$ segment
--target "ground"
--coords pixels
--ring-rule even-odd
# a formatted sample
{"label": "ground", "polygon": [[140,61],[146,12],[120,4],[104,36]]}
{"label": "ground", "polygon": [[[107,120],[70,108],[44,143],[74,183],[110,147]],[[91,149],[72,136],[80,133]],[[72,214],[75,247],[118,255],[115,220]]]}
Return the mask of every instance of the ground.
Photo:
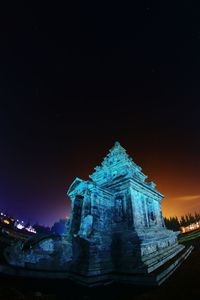
{"label": "ground", "polygon": [[192,243],[195,245],[195,249],[188,259],[182,265],[164,284],[159,287],[153,288],[137,288],[133,286],[121,285],[116,284],[95,288],[87,288],[79,286],[72,282],[63,280],[32,280],[25,278],[13,278],[1,276],[0,279],[0,299],[25,299],[54,299],[83,300],[113,300],[117,299],[124,300],[141,300],[146,299],[151,300],[163,299],[161,300],[182,299],[200,299],[200,237],[195,238],[197,239],[187,239],[187,243]]}

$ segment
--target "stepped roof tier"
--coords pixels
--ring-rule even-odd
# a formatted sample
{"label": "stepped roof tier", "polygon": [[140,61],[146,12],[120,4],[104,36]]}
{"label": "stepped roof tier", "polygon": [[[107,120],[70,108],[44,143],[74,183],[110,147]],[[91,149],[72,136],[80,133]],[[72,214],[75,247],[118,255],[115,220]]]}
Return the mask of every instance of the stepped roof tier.
{"label": "stepped roof tier", "polygon": [[114,146],[109,150],[109,152],[102,162],[100,166],[95,167],[95,172],[89,176],[94,182],[101,186],[105,186],[115,179],[120,177],[124,177],[131,178],[142,183],[143,183],[152,189],[155,189],[155,183],[145,181],[148,177],[142,172],[142,168],[136,164],[133,160],[127,153],[125,149],[121,146],[119,142],[115,142]]}

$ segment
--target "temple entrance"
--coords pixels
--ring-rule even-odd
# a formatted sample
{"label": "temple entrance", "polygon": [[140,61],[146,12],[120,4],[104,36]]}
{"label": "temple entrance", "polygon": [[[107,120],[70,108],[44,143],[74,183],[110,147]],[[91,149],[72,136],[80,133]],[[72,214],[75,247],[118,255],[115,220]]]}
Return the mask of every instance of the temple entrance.
{"label": "temple entrance", "polygon": [[78,195],[75,199],[73,213],[74,211],[73,215],[72,232],[74,234],[78,234],[79,230],[80,230],[81,220],[82,209],[83,203],[83,198],[85,197]]}

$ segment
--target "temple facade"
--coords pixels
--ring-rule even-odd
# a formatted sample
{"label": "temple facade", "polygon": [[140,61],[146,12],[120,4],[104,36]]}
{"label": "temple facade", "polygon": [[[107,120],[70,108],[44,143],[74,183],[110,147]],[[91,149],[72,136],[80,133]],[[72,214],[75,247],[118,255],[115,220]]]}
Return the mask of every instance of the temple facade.
{"label": "temple facade", "polygon": [[[163,219],[161,205],[163,195],[156,189],[156,185],[152,182],[147,181],[147,176],[143,174],[142,170],[129,156],[120,144],[116,142],[100,166],[96,167],[94,173],[89,176],[89,181],[76,178],[69,188],[67,194],[71,201],[72,206],[70,219],[67,233],[62,236],[36,237],[27,241],[18,243],[14,246],[6,249],[5,256],[9,264],[13,266],[21,266],[15,271],[11,270],[15,276],[20,274],[33,277],[69,278],[87,286],[99,285],[111,282],[129,283],[139,285],[155,285],[160,284],[188,257],[193,247],[187,248],[177,242],[178,233],[166,229]],[[12,272],[6,267],[6,272]]]}
{"label": "temple facade", "polygon": [[76,178],[69,189],[68,194],[72,202],[71,224],[70,227],[71,233],[80,235],[81,236],[86,234],[84,230],[86,223],[88,229],[88,219],[91,223],[91,234],[95,229],[100,232],[105,230],[114,231],[118,229],[123,230],[131,230],[138,231],[146,229],[163,229],[165,227],[162,215],[161,204],[163,197],[155,188],[156,185],[152,182],[146,182],[147,176],[143,174],[141,168],[133,162],[124,149],[117,141],[114,146],[110,151],[103,161],[101,166],[96,167],[94,173],[88,177],[92,180],[86,181]]}
{"label": "temple facade", "polygon": [[[78,250],[78,254],[72,265],[72,269],[77,270],[79,267],[79,273],[90,278],[98,275],[103,280],[105,274],[114,274],[113,277],[120,281],[126,281],[134,283],[152,278],[145,275],[154,272],[170,260],[184,253],[184,246],[177,243],[177,237],[178,233],[166,229],[162,214],[161,203],[163,196],[156,188],[155,183],[147,181],[147,176],[143,174],[142,169],[129,156],[124,149],[117,141],[103,161],[101,165],[96,167],[94,172],[87,181],[77,178],[75,180],[70,187],[67,193],[71,200],[72,204],[70,227],[69,229]],[[130,274],[126,277],[124,274]],[[134,274],[140,274],[139,277]],[[155,282],[159,280],[154,278]]]}

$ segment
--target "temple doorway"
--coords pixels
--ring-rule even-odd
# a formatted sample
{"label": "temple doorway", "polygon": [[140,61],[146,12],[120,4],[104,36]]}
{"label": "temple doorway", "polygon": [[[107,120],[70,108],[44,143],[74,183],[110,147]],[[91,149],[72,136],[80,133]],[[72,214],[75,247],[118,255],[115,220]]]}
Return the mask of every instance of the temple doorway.
{"label": "temple doorway", "polygon": [[74,234],[78,234],[79,230],[80,230],[81,220],[82,209],[83,203],[83,199],[84,197],[79,195],[77,196],[76,196],[74,204],[73,222],[72,225],[72,231]]}

